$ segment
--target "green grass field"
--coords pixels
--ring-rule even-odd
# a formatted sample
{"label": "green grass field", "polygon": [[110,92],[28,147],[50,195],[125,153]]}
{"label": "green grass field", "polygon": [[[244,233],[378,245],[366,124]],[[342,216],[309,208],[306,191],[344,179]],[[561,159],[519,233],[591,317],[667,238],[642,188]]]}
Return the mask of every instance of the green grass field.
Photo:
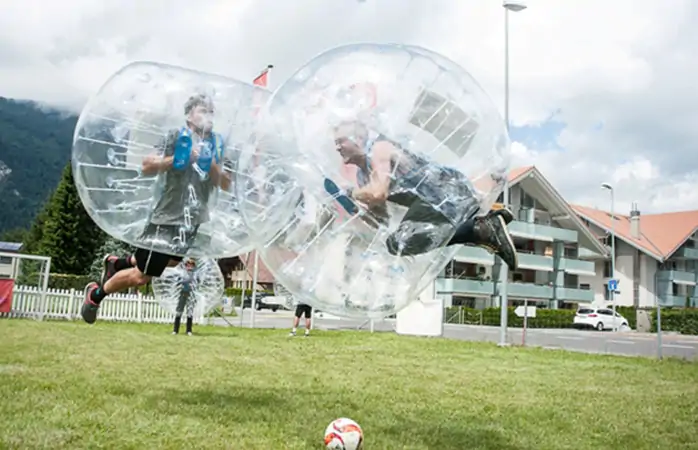
{"label": "green grass field", "polygon": [[0,320],[0,448],[255,449],[322,449],[323,428],[334,418],[348,416],[363,425],[367,449],[500,449],[698,449],[698,363],[670,360],[662,361],[517,348],[499,348],[490,344],[396,336],[391,334],[360,332],[316,332],[310,339],[286,337],[286,330],[261,330],[197,327],[193,337],[169,335],[170,326],[66,323]]}

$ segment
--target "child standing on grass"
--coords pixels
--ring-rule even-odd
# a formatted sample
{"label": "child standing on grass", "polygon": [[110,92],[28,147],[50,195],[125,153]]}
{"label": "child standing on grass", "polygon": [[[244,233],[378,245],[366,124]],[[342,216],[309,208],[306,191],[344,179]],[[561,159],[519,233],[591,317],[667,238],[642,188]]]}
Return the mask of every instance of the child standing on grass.
{"label": "child standing on grass", "polygon": [[192,288],[195,283],[194,276],[195,263],[193,259],[189,259],[185,265],[185,269],[181,285],[180,298],[177,306],[174,324],[173,335],[178,334],[181,323],[181,319],[186,305],[187,310],[186,333],[188,336],[192,336],[193,320],[193,314],[195,303],[195,299],[192,293]]}

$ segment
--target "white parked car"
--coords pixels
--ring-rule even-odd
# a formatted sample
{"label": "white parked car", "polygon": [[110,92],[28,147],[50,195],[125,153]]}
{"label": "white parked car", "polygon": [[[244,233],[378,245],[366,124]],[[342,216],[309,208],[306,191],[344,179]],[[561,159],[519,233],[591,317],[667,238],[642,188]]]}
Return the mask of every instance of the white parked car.
{"label": "white parked car", "polygon": [[600,307],[579,307],[574,318],[574,326],[577,328],[594,328],[600,331],[612,329],[616,328],[622,331],[626,331],[630,329],[627,319],[617,312],[615,313],[615,317],[612,309]]}

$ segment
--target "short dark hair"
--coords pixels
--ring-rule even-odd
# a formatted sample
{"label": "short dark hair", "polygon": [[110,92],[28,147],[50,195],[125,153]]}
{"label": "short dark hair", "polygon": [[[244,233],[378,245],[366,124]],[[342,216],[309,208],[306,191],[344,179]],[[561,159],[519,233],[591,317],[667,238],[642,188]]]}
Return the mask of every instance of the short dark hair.
{"label": "short dark hair", "polygon": [[207,107],[210,111],[214,111],[214,106],[213,102],[211,98],[203,94],[195,94],[188,99],[184,106],[184,110],[185,114],[189,114],[192,109],[198,106],[203,106]]}

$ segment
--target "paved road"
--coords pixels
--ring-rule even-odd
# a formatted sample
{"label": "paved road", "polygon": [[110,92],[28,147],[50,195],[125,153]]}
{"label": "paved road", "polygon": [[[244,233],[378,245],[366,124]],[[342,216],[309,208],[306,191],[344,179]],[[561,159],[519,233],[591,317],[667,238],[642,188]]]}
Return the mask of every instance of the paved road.
{"label": "paved road", "polygon": [[[526,345],[542,347],[548,349],[560,349],[590,353],[654,357],[658,355],[657,335],[649,333],[584,331],[571,329],[529,329],[526,334]],[[698,336],[684,336],[672,333],[662,333],[662,356],[698,360]],[[499,343],[499,327],[449,324],[444,324],[444,338]],[[255,313],[254,326],[258,328],[268,328],[289,329],[292,324],[292,311],[260,311]],[[325,330],[355,329],[369,330],[369,323],[357,320],[316,317],[314,324],[315,328]],[[391,332],[395,330],[395,320],[374,321],[374,331]],[[509,328],[507,342],[514,345],[522,345],[522,329]],[[251,327],[251,312],[246,310],[243,319],[243,327]],[[227,319],[235,326],[239,326],[241,317]],[[227,325],[221,318],[215,318],[214,323],[218,325]]]}

